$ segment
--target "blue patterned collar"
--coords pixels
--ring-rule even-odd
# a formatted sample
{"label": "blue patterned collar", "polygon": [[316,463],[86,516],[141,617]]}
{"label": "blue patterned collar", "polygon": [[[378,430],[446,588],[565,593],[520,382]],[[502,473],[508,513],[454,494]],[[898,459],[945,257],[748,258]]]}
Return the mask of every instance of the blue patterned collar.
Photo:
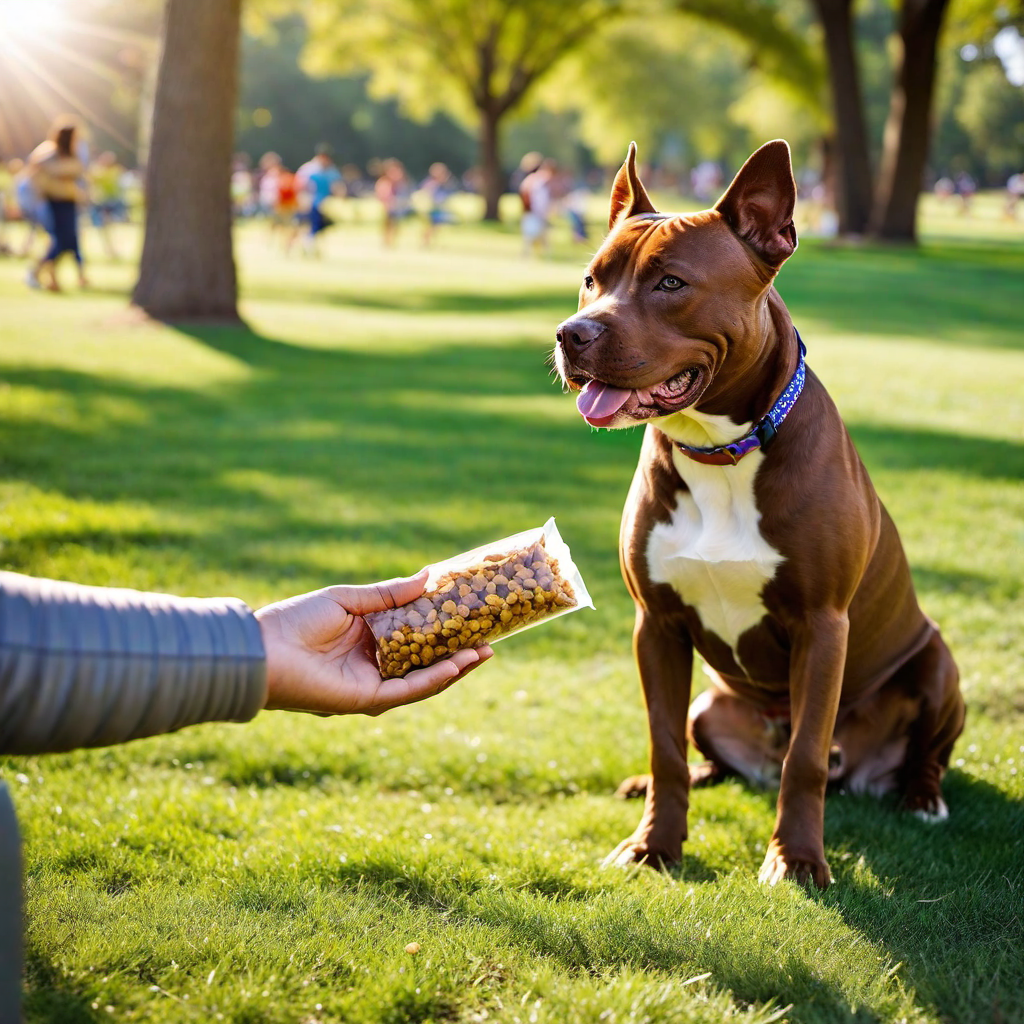
{"label": "blue patterned collar", "polygon": [[794,326],[799,348],[798,364],[792,378],[766,415],[744,436],[725,445],[714,447],[699,447],[686,445],[679,441],[674,441],[675,446],[684,454],[693,460],[703,464],[722,466],[734,465],[750,452],[760,449],[767,449],[775,437],[780,426],[795,404],[803,389],[806,376],[806,348]]}

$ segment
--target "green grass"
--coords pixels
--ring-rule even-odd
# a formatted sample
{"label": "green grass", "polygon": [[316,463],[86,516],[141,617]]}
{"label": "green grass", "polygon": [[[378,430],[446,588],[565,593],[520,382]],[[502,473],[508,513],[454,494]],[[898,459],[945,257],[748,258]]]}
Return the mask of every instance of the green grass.
{"label": "green grass", "polygon": [[834,795],[826,806],[826,848],[838,883],[826,894],[760,889],[754,879],[773,820],[774,796],[731,783],[694,794],[686,859],[673,874],[602,872],[598,860],[633,829],[640,808],[611,799],[613,786],[646,763],[645,721],[629,651],[631,607],[617,570],[616,527],[641,437],[587,431],[544,365],[555,324],[573,309],[583,252],[560,240],[551,262],[522,262],[514,234],[469,226],[444,234],[435,253],[422,254],[409,231],[397,253],[383,254],[370,224],[336,230],[321,263],[269,254],[259,229],[246,229],[239,248],[249,329],[139,327],[122,316],[131,267],[96,264],[93,293],[55,297],[25,292],[18,263],[0,263],[0,565],[17,571],[190,594],[237,594],[254,605],[328,583],[385,577],[557,516],[599,606],[507,642],[488,667],[436,700],[370,721],[265,714],[249,725],[212,725],[115,749],[0,762],[0,775],[12,788],[26,837],[29,1021],[438,1022],[844,1022],[1024,1021],[1024,601],[1024,307],[1020,303],[1024,248],[1017,242],[929,242],[921,252],[805,244],[779,280],[817,370],[832,390],[906,543],[924,606],[941,624],[962,669],[971,714],[946,784],[952,820],[933,829],[873,800]]}

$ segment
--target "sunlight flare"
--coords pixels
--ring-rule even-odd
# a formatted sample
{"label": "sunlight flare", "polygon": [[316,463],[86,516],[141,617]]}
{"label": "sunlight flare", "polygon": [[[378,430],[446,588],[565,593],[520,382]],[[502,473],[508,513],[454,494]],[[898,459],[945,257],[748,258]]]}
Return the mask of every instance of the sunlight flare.
{"label": "sunlight flare", "polygon": [[10,40],[30,41],[60,29],[67,10],[64,0],[0,0],[0,48],[5,47]]}

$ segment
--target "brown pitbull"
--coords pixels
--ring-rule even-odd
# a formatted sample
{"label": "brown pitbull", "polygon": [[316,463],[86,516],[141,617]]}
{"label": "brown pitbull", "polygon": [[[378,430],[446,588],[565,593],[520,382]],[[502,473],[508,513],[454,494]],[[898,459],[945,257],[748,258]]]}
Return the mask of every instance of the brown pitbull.
{"label": "brown pitbull", "polygon": [[[657,213],[635,171],[635,146],[617,175],[611,195],[610,234],[586,270],[577,313],[557,330],[556,364],[589,424],[613,429],[647,423],[640,460],[623,512],[620,545],[621,568],[636,605],[634,647],[650,722],[651,774],[625,782],[619,792],[643,792],[646,806],[638,829],[607,858],[612,864],[677,862],[686,834],[689,785],[732,774],[779,789],[776,822],[759,877],[772,884],[786,877],[824,887],[832,881],[822,845],[825,786],[833,779],[852,792],[899,793],[906,808],[935,821],[948,815],[940,784],[965,716],[957,668],[935,625],[919,608],[901,541],[826,390],[803,361],[801,341],[772,281],[795,248],[795,188],[787,143],[774,140],[751,156],[714,209],[686,216]],[[690,705],[694,649],[704,662],[711,685]],[[700,767],[687,765],[688,738],[709,761]]]}

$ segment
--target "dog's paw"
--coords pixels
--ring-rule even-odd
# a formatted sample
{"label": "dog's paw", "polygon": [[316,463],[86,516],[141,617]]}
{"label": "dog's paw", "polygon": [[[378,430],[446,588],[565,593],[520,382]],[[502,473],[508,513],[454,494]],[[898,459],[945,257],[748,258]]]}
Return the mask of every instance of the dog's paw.
{"label": "dog's paw", "polygon": [[773,886],[786,879],[792,880],[806,886],[811,881],[819,889],[826,889],[832,882],[829,866],[824,858],[788,854],[784,849],[773,842],[769,847],[758,876],[759,882]]}
{"label": "dog's paw", "polygon": [[651,779],[649,774],[629,776],[618,786],[614,794],[616,798],[623,799],[630,799],[645,798]]}
{"label": "dog's paw", "polygon": [[689,765],[690,787],[695,788],[713,785],[723,780],[726,774],[717,764],[711,761],[706,761],[701,763]]}
{"label": "dog's paw", "polygon": [[936,794],[928,797],[924,796],[909,798],[905,801],[906,809],[920,820],[930,823],[939,823],[949,819],[949,809],[942,797]]}
{"label": "dog's paw", "polygon": [[618,845],[602,862],[603,868],[627,868],[636,864],[643,864],[655,868],[664,867],[678,862],[681,856],[681,851],[674,855],[644,840],[631,837]]}

